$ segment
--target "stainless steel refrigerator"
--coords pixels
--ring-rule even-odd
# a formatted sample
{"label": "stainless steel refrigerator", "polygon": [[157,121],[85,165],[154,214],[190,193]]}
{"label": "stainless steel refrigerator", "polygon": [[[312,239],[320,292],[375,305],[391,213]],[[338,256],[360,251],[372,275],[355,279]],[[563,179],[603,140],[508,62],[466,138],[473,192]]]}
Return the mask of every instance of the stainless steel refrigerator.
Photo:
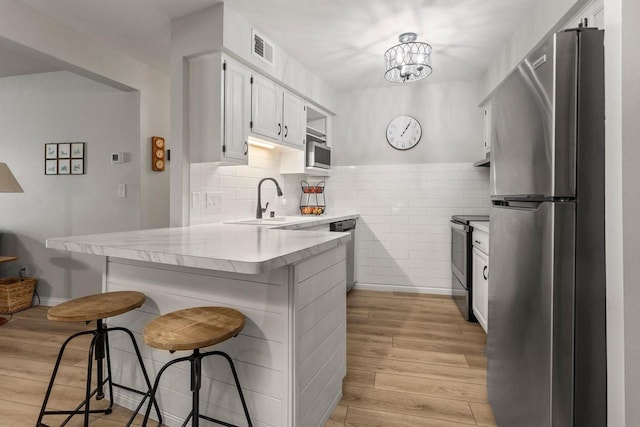
{"label": "stainless steel refrigerator", "polygon": [[492,99],[492,137],[489,299],[487,356],[489,397],[498,425],[506,427],[530,427],[606,426],[605,256],[604,247],[604,70],[603,30],[577,29],[558,33],[541,43],[500,86]]}

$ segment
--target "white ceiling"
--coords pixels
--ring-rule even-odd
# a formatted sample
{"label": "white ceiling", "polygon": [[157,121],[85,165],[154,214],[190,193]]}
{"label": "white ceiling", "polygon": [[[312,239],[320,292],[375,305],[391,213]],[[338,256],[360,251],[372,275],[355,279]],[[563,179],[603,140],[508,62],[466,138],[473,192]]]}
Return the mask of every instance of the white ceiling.
{"label": "white ceiling", "polygon": [[[491,63],[503,41],[507,39],[536,0],[225,0],[231,6],[274,42],[298,59],[337,89],[385,86],[382,56],[385,50],[396,43],[399,33],[410,31],[418,33],[418,40],[430,43],[433,48],[432,61],[434,72],[426,81],[435,82],[477,79]],[[167,69],[170,39],[170,20],[202,9],[221,1],[214,0],[21,0],[44,13],[82,32],[105,41],[142,60],[161,69]]]}

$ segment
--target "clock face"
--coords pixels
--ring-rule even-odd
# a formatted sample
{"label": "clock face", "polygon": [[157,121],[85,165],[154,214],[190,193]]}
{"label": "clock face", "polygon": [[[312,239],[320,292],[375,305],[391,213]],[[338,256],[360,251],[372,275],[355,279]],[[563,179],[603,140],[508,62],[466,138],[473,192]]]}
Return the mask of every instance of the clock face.
{"label": "clock face", "polygon": [[412,148],[420,141],[422,132],[421,126],[417,120],[409,116],[398,116],[391,121],[387,127],[387,140],[392,147],[401,150],[406,150]]}

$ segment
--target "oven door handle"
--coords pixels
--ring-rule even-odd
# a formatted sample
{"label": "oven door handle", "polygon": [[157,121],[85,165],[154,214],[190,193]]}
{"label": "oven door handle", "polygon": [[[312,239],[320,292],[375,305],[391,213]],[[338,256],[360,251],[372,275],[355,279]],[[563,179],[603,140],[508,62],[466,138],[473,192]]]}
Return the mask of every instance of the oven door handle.
{"label": "oven door handle", "polygon": [[451,225],[452,229],[461,230],[459,231],[468,232],[469,230],[469,226],[467,225],[462,224],[454,222],[451,222]]}

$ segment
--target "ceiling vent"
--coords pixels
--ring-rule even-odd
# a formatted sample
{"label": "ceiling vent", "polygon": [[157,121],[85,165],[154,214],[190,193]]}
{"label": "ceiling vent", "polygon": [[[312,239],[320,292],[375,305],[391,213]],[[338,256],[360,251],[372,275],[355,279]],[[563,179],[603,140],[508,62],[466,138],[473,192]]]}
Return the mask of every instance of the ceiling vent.
{"label": "ceiling vent", "polygon": [[252,51],[253,55],[259,58],[263,61],[272,66],[274,66],[274,45],[263,37],[263,35],[259,33],[254,29],[252,29]]}

